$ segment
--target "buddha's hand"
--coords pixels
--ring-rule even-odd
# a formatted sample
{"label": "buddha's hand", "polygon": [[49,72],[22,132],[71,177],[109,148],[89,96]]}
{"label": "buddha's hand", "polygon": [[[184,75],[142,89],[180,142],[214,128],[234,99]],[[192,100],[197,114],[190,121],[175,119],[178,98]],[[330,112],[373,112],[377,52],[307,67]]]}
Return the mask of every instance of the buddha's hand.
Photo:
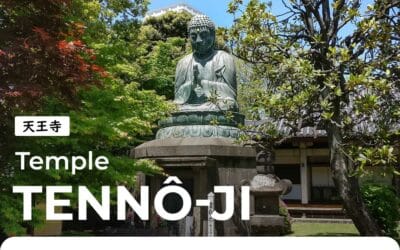
{"label": "buddha's hand", "polygon": [[196,86],[194,89],[194,91],[197,97],[200,97],[204,95],[205,94],[203,88],[199,86]]}

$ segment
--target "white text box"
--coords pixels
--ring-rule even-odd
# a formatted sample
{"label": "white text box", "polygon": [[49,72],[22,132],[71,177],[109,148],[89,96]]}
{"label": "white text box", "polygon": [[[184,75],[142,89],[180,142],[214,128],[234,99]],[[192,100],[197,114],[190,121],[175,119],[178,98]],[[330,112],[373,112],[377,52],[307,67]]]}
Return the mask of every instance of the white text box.
{"label": "white text box", "polygon": [[70,116],[15,116],[15,136],[70,136]]}

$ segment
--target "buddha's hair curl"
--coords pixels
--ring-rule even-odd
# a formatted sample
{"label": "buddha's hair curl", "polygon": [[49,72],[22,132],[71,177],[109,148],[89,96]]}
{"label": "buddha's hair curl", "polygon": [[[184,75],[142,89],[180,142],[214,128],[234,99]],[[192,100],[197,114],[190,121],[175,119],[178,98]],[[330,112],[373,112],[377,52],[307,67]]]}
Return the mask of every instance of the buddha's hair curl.
{"label": "buddha's hair curl", "polygon": [[205,15],[196,15],[189,21],[188,26],[188,31],[189,33],[192,29],[199,28],[208,28],[210,31],[215,32],[215,25],[209,17]]}

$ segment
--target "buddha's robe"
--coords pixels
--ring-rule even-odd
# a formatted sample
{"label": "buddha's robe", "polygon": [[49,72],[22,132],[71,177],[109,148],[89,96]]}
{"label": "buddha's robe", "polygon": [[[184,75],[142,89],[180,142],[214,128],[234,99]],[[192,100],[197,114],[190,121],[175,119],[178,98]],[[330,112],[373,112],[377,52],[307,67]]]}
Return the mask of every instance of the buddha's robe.
{"label": "buddha's robe", "polygon": [[192,54],[186,56],[178,62],[176,71],[175,86],[175,98],[174,102],[178,104],[181,111],[190,110],[208,111],[231,110],[237,110],[236,96],[237,92],[236,73],[234,59],[231,55],[223,51],[216,51],[206,59],[198,59]]}

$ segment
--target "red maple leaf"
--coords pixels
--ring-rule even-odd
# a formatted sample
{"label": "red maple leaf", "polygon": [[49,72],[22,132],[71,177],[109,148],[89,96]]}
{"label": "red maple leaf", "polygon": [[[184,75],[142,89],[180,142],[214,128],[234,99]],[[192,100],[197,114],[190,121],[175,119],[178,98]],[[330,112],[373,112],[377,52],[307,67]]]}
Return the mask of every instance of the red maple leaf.
{"label": "red maple leaf", "polygon": [[43,41],[47,41],[50,40],[51,37],[50,37],[49,33],[44,30],[43,28],[39,27],[34,27],[32,30],[40,36],[40,37]]}
{"label": "red maple leaf", "polygon": [[82,41],[80,40],[74,40],[76,41],[72,41],[72,44],[75,46],[79,47],[83,47],[84,45]]}
{"label": "red maple leaf", "polygon": [[82,63],[79,67],[79,69],[83,72],[87,72],[89,68],[89,65],[85,63]]}
{"label": "red maple leaf", "polygon": [[65,55],[71,53],[73,51],[74,47],[72,43],[68,43],[67,41],[63,40],[62,40],[57,43],[57,47],[61,53]]}
{"label": "red maple leaf", "polygon": [[91,67],[93,71],[99,72],[104,70],[100,67],[101,66],[96,65],[92,65]]}

